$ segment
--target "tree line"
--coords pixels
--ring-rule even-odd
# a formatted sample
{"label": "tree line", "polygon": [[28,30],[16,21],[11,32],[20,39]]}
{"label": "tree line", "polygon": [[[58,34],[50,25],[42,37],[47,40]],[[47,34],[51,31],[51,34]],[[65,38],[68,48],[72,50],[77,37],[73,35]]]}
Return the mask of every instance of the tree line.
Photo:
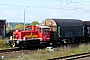
{"label": "tree line", "polygon": [[[13,28],[13,31],[11,27],[9,23],[7,27],[6,25],[6,36],[4,37],[10,38],[8,37],[12,36],[14,30],[20,30],[24,30],[24,24],[19,24],[15,25],[14,29]],[[25,26],[31,25],[32,26],[40,25],[41,24],[37,21],[34,21],[30,24],[26,24]]]}
{"label": "tree line", "polygon": [[[24,25],[22,24],[17,24],[16,26],[15,24],[14,30],[24,30]],[[30,24],[26,24],[25,26],[31,25],[32,26],[40,25],[41,24],[37,21],[34,21]],[[6,32],[10,31],[11,29],[12,31],[10,24],[8,24],[8,26],[6,28]]]}

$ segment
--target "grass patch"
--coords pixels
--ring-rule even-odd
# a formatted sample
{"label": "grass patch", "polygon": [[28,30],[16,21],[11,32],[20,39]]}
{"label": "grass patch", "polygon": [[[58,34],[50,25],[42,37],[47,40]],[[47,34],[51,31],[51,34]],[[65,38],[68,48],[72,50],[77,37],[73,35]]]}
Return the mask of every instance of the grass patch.
{"label": "grass patch", "polygon": [[29,54],[19,55],[22,57],[17,57],[19,56],[12,58],[6,58],[6,60],[46,60],[46,59],[58,57],[71,55],[76,54],[87,52],[90,52],[90,44],[80,44],[80,45],[74,48],[70,48],[69,46],[69,48],[67,47],[64,49],[58,48],[58,50],[56,51],[50,51],[43,49],[39,49],[35,52]]}
{"label": "grass patch", "polygon": [[7,43],[5,39],[0,39],[0,49],[7,48],[11,47],[9,45],[9,43]]}

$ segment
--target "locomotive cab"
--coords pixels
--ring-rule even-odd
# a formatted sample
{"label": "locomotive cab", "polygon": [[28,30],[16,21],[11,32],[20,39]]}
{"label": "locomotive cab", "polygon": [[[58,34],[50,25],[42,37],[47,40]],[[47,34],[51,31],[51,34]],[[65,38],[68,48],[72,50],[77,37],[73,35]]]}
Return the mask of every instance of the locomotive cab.
{"label": "locomotive cab", "polygon": [[45,45],[49,44],[50,36],[50,27],[46,26],[37,26],[36,30],[38,31],[38,39],[40,39],[40,43],[41,45]]}

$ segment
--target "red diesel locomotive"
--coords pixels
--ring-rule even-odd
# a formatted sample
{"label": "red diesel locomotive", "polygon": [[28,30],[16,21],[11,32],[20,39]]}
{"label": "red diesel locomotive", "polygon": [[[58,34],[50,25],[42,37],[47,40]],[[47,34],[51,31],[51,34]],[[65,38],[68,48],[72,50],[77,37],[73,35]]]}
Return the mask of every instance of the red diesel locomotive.
{"label": "red diesel locomotive", "polygon": [[48,45],[49,44],[50,36],[50,27],[46,26],[27,26],[25,31],[20,30],[16,30],[13,32],[13,36],[10,37],[10,41],[9,42],[11,47],[19,47],[23,48],[31,46],[35,46],[44,45]]}

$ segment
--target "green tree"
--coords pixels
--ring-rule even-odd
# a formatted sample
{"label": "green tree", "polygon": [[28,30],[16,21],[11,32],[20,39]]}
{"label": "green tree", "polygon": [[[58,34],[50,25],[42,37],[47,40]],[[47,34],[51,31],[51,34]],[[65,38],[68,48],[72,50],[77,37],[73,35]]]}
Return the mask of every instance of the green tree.
{"label": "green tree", "polygon": [[7,27],[6,25],[6,33],[8,33],[11,29],[11,28],[9,23]]}
{"label": "green tree", "polygon": [[22,24],[18,24],[13,28],[16,30],[24,30],[24,26]]}
{"label": "green tree", "polygon": [[9,23],[8,26],[7,25],[6,30],[11,30],[10,25]]}
{"label": "green tree", "polygon": [[39,25],[39,22],[38,21],[34,21],[30,24],[33,26]]}

